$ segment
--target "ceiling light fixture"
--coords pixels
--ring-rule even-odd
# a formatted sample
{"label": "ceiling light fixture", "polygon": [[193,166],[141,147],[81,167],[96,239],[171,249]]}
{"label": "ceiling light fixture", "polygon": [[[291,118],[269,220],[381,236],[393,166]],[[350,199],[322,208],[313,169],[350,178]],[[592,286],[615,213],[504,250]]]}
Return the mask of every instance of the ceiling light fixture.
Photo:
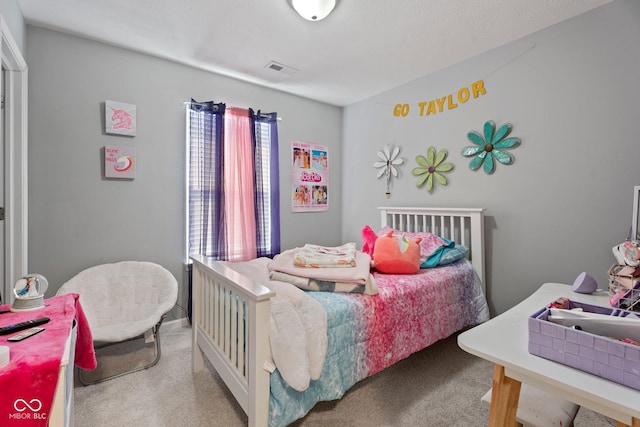
{"label": "ceiling light fixture", "polygon": [[289,0],[292,6],[300,16],[310,21],[318,21],[324,19],[331,13],[335,6],[337,0]]}

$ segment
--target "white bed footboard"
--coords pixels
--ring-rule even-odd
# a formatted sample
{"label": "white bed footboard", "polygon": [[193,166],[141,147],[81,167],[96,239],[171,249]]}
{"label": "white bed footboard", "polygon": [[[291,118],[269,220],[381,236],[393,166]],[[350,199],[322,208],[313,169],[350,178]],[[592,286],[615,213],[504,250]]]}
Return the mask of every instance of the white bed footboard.
{"label": "white bed footboard", "polygon": [[204,365],[203,354],[206,356],[248,416],[250,426],[267,426],[269,417],[269,372],[264,369],[264,363],[269,357],[269,344],[270,298],[276,295],[267,288],[230,269],[219,263],[205,257],[196,255],[191,257],[193,261],[192,280],[192,317],[193,333],[192,364],[194,373],[202,370]]}

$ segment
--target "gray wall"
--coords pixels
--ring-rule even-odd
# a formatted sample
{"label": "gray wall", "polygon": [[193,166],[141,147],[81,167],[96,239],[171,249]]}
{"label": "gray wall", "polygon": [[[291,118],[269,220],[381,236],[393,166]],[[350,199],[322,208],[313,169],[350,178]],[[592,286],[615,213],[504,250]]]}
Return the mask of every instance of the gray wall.
{"label": "gray wall", "polygon": [[[345,108],[344,114],[342,238],[346,241],[357,239],[364,224],[379,224],[376,207],[387,205],[486,207],[487,267],[488,297],[493,313],[502,312],[523,299],[545,282],[571,283],[580,272],[585,271],[594,276],[602,288],[608,287],[607,269],[615,262],[610,248],[626,239],[631,224],[633,187],[640,184],[638,121],[640,117],[640,1],[620,0],[535,34]],[[499,163],[493,175],[468,169],[469,160],[459,153],[470,144],[465,135],[471,130],[482,131],[483,124],[490,119],[498,124],[513,123],[512,136],[522,138],[521,146],[513,150],[515,164],[506,166]],[[455,165],[447,187],[438,186],[432,194],[416,187],[416,179],[410,172],[416,166],[415,155],[425,154],[429,146],[450,151],[448,161]],[[485,80],[486,95],[435,115],[419,117],[417,103],[451,94],[479,79]],[[386,200],[384,183],[376,178],[376,151],[389,142],[399,145],[407,161],[394,185],[391,198]],[[408,117],[393,117],[393,106],[398,103],[411,103]]]}
{"label": "gray wall", "polygon": [[[185,101],[191,98],[224,102],[230,105],[256,108],[266,112],[277,111],[282,120],[279,124],[280,149],[282,245],[286,248],[314,241],[324,244],[338,244],[340,238],[341,191],[341,164],[340,160],[342,117],[341,109],[130,51],[36,27],[27,26],[27,58],[29,72],[29,270],[48,277],[51,294],[78,271],[97,264],[130,259],[156,262],[168,268],[183,285],[185,202]],[[321,213],[290,213],[290,152],[292,139],[328,145],[330,154],[331,210]],[[134,147],[137,152],[137,176],[132,182],[102,179],[102,149],[106,144]],[[137,105],[137,135],[133,138],[104,134],[104,100],[125,102]],[[186,291],[179,296],[180,305],[186,306]]]}
{"label": "gray wall", "polygon": [[[534,291],[540,284],[549,281],[571,283],[582,270],[594,275],[601,287],[607,287],[607,270],[614,261],[610,248],[626,238],[630,226],[632,189],[640,183],[637,161],[637,129],[640,64],[640,2],[619,0],[589,13],[345,108],[336,108],[151,57],[38,28],[27,27],[27,61],[29,65],[29,148],[30,270],[48,276],[54,290],[79,270],[98,263],[127,259],[145,259],[165,264],[182,283],[184,204],[184,100],[193,96],[280,113],[283,247],[292,247],[311,240],[325,245],[360,240],[360,230],[365,224],[378,225],[378,205],[479,206],[486,208],[488,296],[493,313],[502,312]],[[287,193],[289,172],[288,150],[293,139],[329,145],[331,160],[331,211],[324,213],[291,214]],[[470,144],[465,135],[472,130],[481,131],[484,122],[491,119],[498,124],[513,123],[512,135],[522,139],[522,145],[512,151],[517,161],[511,166],[499,165],[492,176],[468,168],[469,159],[460,156],[461,149]],[[450,151],[448,161],[455,163],[448,187],[437,187],[433,194],[417,188],[411,172],[417,154],[425,154],[429,146]],[[139,157],[137,179],[130,182],[104,181],[101,176],[101,148],[106,145],[135,146]],[[137,104],[138,110],[138,136],[132,139],[103,134],[103,102],[107,99]],[[477,80],[483,80],[488,93],[453,110],[419,118],[417,104],[453,93]],[[389,142],[400,146],[407,161],[387,200],[383,181],[375,178],[376,151]],[[393,117],[393,107],[400,102],[412,105],[408,117]]]}
{"label": "gray wall", "polygon": [[23,56],[25,56],[25,41],[26,27],[20,6],[19,7],[18,0],[2,0],[0,3],[0,13],[7,24],[15,41]]}

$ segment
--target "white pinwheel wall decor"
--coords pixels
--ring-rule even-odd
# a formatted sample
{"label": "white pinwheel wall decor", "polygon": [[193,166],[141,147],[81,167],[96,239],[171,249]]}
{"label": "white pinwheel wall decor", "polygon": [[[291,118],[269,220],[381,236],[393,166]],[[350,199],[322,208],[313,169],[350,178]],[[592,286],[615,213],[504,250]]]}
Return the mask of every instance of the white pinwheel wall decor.
{"label": "white pinwheel wall decor", "polygon": [[377,178],[385,177],[386,183],[386,195],[388,199],[391,195],[391,181],[392,177],[398,177],[398,170],[397,166],[403,164],[405,159],[398,156],[400,152],[400,147],[393,147],[387,143],[381,151],[380,149],[377,153],[379,160],[374,163],[374,167],[379,169],[377,174]]}

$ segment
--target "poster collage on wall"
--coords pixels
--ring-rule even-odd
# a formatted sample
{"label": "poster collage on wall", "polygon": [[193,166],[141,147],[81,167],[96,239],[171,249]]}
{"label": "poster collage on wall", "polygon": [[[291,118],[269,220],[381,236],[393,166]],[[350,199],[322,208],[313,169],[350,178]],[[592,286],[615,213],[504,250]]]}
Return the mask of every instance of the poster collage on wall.
{"label": "poster collage on wall", "polygon": [[329,178],[328,147],[324,145],[293,141],[292,146],[291,158],[292,160],[292,176],[291,180],[292,184],[291,189],[292,212],[308,212],[327,211],[329,207]]}

